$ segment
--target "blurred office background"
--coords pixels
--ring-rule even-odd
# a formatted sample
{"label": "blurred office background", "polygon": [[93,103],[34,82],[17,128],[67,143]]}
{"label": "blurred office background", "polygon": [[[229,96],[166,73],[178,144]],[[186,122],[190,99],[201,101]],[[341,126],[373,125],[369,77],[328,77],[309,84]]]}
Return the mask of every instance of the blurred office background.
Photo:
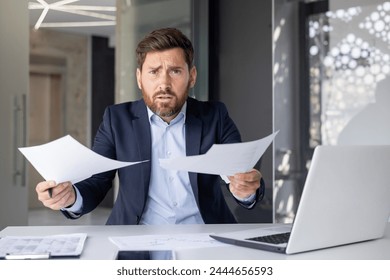
{"label": "blurred office background", "polygon": [[141,98],[135,79],[135,45],[144,35],[155,28],[170,26],[179,28],[192,39],[196,52],[195,63],[198,69],[198,84],[190,94],[201,100],[219,100],[224,102],[240,130],[244,141],[256,140],[279,130],[276,139],[257,166],[261,168],[266,184],[266,197],[254,210],[248,211],[237,207],[227,193],[226,198],[239,222],[248,223],[291,222],[294,217],[314,148],[318,145],[361,144],[390,144],[389,110],[390,38],[390,2],[375,0],[322,0],[316,1],[290,0],[182,0],[3,0],[0,4],[0,178],[0,228],[17,225],[104,224],[115,199],[115,188],[97,210],[76,221],[66,220],[60,213],[45,209],[36,198],[35,185],[43,179],[18,152],[17,147],[42,144],[68,134],[90,148],[105,106]]}

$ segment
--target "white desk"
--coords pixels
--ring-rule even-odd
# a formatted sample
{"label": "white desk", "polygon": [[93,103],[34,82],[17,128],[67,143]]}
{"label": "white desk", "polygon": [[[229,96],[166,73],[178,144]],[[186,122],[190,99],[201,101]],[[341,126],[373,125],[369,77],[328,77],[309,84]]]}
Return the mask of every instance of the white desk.
{"label": "white desk", "polygon": [[[70,233],[87,233],[88,237],[85,244],[84,250],[80,258],[90,260],[94,260],[115,259],[117,252],[117,247],[107,239],[111,236],[124,236],[150,234],[155,234],[162,235],[166,234],[197,233],[205,233],[231,231],[267,226],[267,224],[236,224],[234,225],[185,225],[163,226],[52,226],[8,227],[0,232],[0,236],[15,235],[19,236],[26,235],[32,236],[37,235],[67,234]],[[223,260],[232,259],[230,260],[245,259],[249,260],[260,259],[274,260],[283,259],[298,259],[302,260],[319,259],[324,260],[328,259],[333,260],[345,259],[350,260],[357,260],[361,259],[366,260],[390,260],[390,225],[389,223],[384,238],[376,240],[332,248],[286,256],[287,255],[229,245],[224,247],[202,248],[196,249],[176,250],[176,257],[179,259],[190,260],[194,259],[203,260],[216,259]]]}

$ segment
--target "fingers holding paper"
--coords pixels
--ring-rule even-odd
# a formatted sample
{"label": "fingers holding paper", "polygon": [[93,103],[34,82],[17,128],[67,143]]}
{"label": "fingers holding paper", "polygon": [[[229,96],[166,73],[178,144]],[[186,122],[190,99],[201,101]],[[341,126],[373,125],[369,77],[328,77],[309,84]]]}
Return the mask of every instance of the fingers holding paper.
{"label": "fingers holding paper", "polygon": [[54,210],[59,210],[59,209],[67,207],[71,205],[75,202],[76,198],[75,190],[70,182],[65,182],[57,184],[53,181],[44,181],[39,183],[36,187],[36,191],[38,195],[38,200],[42,202],[44,206]]}
{"label": "fingers holding paper", "polygon": [[237,197],[244,199],[255,193],[256,191],[260,186],[260,181],[262,177],[262,175],[259,170],[253,169],[245,173],[238,173],[233,176],[229,176],[230,183],[229,188],[232,193]]}

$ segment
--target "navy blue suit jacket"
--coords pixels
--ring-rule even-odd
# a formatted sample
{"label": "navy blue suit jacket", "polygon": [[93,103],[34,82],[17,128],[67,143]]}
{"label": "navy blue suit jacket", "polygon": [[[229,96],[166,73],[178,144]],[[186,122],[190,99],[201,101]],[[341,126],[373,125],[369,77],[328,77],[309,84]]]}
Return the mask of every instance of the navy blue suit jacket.
{"label": "navy blue suit jacket", "polygon": [[[117,198],[106,224],[125,225],[138,224],[145,208],[148,192],[151,169],[151,130],[146,105],[142,99],[134,102],[130,102],[109,106],[104,113],[103,121],[99,128],[94,141],[93,150],[106,157],[122,161],[128,161],[133,162],[147,160],[147,162],[95,175],[90,178],[76,184],[83,198],[83,206],[82,215],[91,211],[97,207],[111,187],[116,172],[118,172],[120,186]],[[205,154],[214,143],[232,143],[241,141],[240,135],[235,125],[229,116],[225,106],[219,102],[202,102],[189,97],[187,101],[186,124],[186,152],[187,156]],[[225,202],[221,188],[221,180],[219,176],[193,173],[188,173],[193,192],[202,217],[205,223],[236,223],[235,219]],[[262,197],[264,190],[264,185],[258,190],[256,200]],[[69,213],[63,213],[69,217]]]}

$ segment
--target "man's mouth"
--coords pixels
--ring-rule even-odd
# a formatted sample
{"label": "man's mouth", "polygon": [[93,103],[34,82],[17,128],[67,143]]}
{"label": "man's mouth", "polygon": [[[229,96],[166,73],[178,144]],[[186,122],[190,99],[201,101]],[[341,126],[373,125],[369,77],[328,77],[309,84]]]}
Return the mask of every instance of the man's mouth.
{"label": "man's mouth", "polygon": [[155,100],[166,101],[170,100],[174,98],[174,95],[169,93],[159,93],[155,95]]}
{"label": "man's mouth", "polygon": [[161,95],[157,96],[157,99],[170,99],[174,98],[170,95]]}

